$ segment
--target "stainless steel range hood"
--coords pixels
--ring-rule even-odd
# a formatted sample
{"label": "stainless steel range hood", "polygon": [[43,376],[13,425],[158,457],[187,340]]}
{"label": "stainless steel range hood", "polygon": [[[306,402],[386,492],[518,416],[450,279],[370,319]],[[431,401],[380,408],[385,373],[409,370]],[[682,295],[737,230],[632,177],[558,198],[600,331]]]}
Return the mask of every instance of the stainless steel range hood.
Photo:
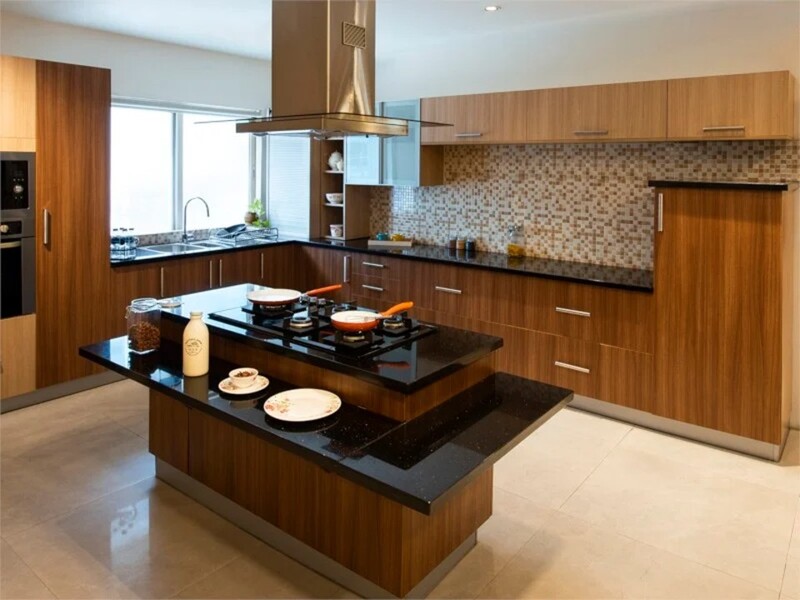
{"label": "stainless steel range hood", "polygon": [[402,136],[408,134],[408,121],[374,115],[375,97],[375,0],[272,0],[272,116],[237,123],[237,132],[260,134],[297,134],[323,138],[351,135]]}

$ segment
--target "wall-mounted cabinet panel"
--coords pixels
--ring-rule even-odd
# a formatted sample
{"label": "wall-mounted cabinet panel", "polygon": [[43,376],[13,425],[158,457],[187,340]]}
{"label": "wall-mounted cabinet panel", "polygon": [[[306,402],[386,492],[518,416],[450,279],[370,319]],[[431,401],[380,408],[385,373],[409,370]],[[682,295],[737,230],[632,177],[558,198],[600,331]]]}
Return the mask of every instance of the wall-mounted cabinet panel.
{"label": "wall-mounted cabinet panel", "polygon": [[526,140],[530,142],[573,142],[615,140],[662,140],[666,139],[667,85],[666,81],[628,83],[547,89],[526,92],[527,123]]}
{"label": "wall-mounted cabinet panel", "polygon": [[0,151],[34,152],[36,148],[36,60],[7,56],[0,56]]}
{"label": "wall-mounted cabinet panel", "polygon": [[522,143],[526,141],[526,92],[503,92],[421,99],[421,112],[422,120],[452,124],[452,127],[425,127],[422,131],[422,144],[431,144]]}
{"label": "wall-mounted cabinet panel", "polygon": [[674,140],[791,139],[794,135],[794,79],[788,71],[771,72],[668,80],[668,138]]}

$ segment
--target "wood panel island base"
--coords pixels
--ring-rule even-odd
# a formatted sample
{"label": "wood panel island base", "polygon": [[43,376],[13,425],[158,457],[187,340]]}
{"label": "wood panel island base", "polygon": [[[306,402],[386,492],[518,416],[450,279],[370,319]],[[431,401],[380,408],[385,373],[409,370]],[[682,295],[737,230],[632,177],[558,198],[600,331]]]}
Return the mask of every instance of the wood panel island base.
{"label": "wood panel island base", "polygon": [[[440,326],[424,336],[368,358],[311,348],[290,336],[270,335],[212,317],[242,307],[249,284],[184,296],[182,306],[162,312],[162,343],[159,351],[144,355],[130,354],[125,336],[81,348],[80,355],[150,387],[150,450],[156,457],[157,476],[288,555],[365,597],[424,597],[475,544],[477,528],[492,515],[492,464],[569,402],[571,391],[495,371],[493,353],[502,346],[501,338]],[[272,394],[299,387],[320,387],[337,393],[344,401],[341,409],[327,418],[302,424],[288,424],[266,415],[262,406]],[[191,310],[204,310],[211,335],[211,370],[207,376],[190,378],[181,375],[180,346],[175,343]],[[229,396],[218,391],[218,385],[235,366],[254,366],[270,378],[270,386],[256,397]]]}

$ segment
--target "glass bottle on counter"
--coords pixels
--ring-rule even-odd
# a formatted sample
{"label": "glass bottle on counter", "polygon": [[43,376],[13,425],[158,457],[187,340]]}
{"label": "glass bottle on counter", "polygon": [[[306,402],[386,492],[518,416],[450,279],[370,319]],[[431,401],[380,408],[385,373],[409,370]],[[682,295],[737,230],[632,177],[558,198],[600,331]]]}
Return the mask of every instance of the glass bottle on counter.
{"label": "glass bottle on counter", "polygon": [[183,374],[188,377],[195,377],[207,374],[209,370],[209,331],[202,319],[203,311],[190,311],[190,319],[183,332]]}
{"label": "glass bottle on counter", "polygon": [[130,351],[139,354],[143,354],[157,350],[160,346],[160,324],[161,308],[155,298],[139,298],[133,300],[127,308],[126,314],[128,338],[128,346]]}
{"label": "glass bottle on counter", "polygon": [[518,225],[510,225],[507,230],[507,253],[509,257],[525,257],[525,239],[522,225],[516,224]]}

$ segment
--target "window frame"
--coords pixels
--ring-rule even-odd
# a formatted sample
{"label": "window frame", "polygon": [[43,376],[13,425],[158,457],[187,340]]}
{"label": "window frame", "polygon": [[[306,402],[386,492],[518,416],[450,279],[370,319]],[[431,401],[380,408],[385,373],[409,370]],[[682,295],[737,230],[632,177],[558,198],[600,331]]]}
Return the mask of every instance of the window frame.
{"label": "window frame", "polygon": [[[172,113],[172,173],[173,179],[172,202],[172,229],[165,233],[183,230],[183,206],[187,199],[183,199],[183,116],[187,113],[209,115],[209,121],[230,119],[232,125],[235,120],[261,117],[265,114],[263,110],[244,109],[211,105],[168,102],[112,95],[111,107],[131,108]],[[265,161],[258,159],[257,142],[264,142],[251,134],[249,141],[249,191],[250,201],[258,196],[264,204],[264,195],[256,196],[257,188],[262,194],[265,187],[266,171],[263,171],[260,183],[258,173]]]}

